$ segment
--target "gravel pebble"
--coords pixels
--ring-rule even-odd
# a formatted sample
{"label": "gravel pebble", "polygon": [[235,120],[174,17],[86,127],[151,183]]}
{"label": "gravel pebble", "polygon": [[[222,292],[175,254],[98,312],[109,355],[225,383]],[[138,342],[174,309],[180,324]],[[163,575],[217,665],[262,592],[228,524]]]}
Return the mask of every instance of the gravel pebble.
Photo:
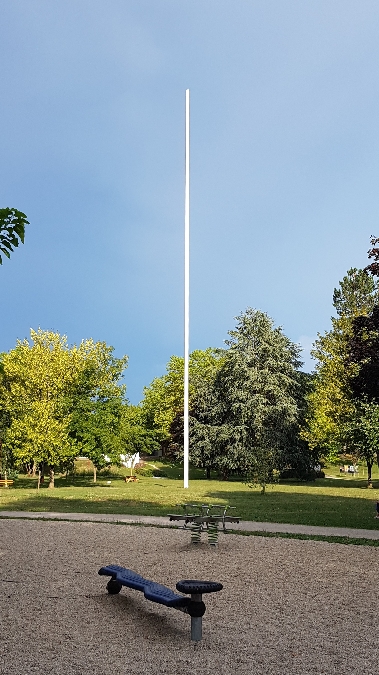
{"label": "gravel pebble", "polygon": [[[122,675],[166,675],[232,675],[322,675],[378,675],[378,639],[376,635],[378,548],[253,536],[221,535],[217,549],[205,543],[191,547],[188,531],[95,523],[10,520],[0,520],[0,673],[5,675]],[[173,589],[178,580],[187,578],[219,581],[225,586],[223,591],[205,597],[207,609],[203,622],[203,641],[197,644],[190,641],[190,619],[183,613],[146,601],[141,593],[124,588],[119,595],[111,596],[106,593],[107,578],[97,575],[98,568],[108,564],[120,564]]]}

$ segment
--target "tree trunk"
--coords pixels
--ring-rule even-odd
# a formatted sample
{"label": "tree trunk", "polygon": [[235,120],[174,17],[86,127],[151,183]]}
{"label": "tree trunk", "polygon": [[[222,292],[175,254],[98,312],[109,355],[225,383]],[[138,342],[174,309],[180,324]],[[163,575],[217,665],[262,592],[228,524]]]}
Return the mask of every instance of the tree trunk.
{"label": "tree trunk", "polygon": [[367,468],[368,472],[367,485],[368,488],[372,488],[372,469],[373,463],[367,461]]}
{"label": "tree trunk", "polygon": [[97,477],[97,469],[95,465],[93,465],[93,482],[96,483]]}
{"label": "tree trunk", "polygon": [[36,462],[33,462],[33,465],[31,471],[31,476],[34,477],[36,476],[36,468],[37,470]]}
{"label": "tree trunk", "polygon": [[211,478],[211,469],[210,467],[206,467],[206,477],[209,481]]}
{"label": "tree trunk", "polygon": [[54,488],[54,468],[52,467],[50,467],[49,472],[49,483],[48,487],[51,489]]}

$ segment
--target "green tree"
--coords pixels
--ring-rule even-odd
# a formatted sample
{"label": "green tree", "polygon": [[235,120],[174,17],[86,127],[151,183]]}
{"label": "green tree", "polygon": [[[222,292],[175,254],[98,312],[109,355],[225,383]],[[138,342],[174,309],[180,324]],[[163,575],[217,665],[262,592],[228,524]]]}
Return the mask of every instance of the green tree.
{"label": "green tree", "polygon": [[[149,387],[144,388],[144,398],[141,404],[143,426],[155,432],[167,448],[171,439],[171,425],[177,416],[183,416],[184,386],[184,357],[172,356],[169,361],[166,368],[166,374],[154,380]],[[189,401],[191,409],[195,404],[199,389],[204,382],[208,382],[212,380],[222,361],[224,350],[209,348],[205,350],[195,350],[190,354],[189,363]]]}
{"label": "green tree", "polygon": [[113,353],[114,349],[103,342],[95,342],[91,340],[83,340],[79,346],[71,348],[72,357],[78,360],[80,364],[77,386],[73,394],[70,427],[70,435],[80,449],[80,453],[85,455],[92,461],[94,468],[94,482],[96,482],[97,470],[103,468],[107,463],[105,456],[109,457],[110,461],[115,464],[119,463],[119,456],[122,451],[120,436],[120,429],[126,386],[120,383],[121,378],[128,361],[128,357],[116,358]]}
{"label": "green tree", "polygon": [[[376,304],[368,314],[357,316],[352,320],[352,329],[347,341],[347,350],[346,367],[349,374],[349,384],[355,409],[354,413],[346,425],[346,434],[347,444],[353,447],[356,455],[365,459],[368,467],[368,487],[372,487],[372,468],[375,458],[379,466],[379,304]],[[369,264],[366,269],[373,277],[379,276],[379,249],[375,247],[379,240],[371,236],[371,243],[373,247],[368,253],[369,259],[374,259],[373,263]]]}
{"label": "green tree", "polygon": [[343,451],[345,443],[345,436],[344,425],[354,412],[354,407],[349,386],[349,375],[346,366],[347,337],[351,327],[351,321],[345,317],[332,320],[333,328],[323,335],[319,334],[311,354],[317,361],[315,371],[314,389],[309,396],[309,407],[305,425],[302,432],[302,437],[309,443],[310,447],[332,461]]}
{"label": "green tree", "polygon": [[297,371],[298,388],[294,395],[296,399],[298,411],[297,423],[289,427],[288,432],[288,441],[284,446],[280,455],[279,462],[279,468],[284,477],[287,475],[302,480],[311,480],[315,478],[315,472],[314,467],[319,464],[320,458],[317,449],[311,449],[307,441],[302,437],[301,432],[304,427],[308,413],[309,407],[308,399],[313,390],[314,384],[314,375],[301,371]]}
{"label": "green tree", "polygon": [[354,404],[350,384],[353,368],[347,364],[348,339],[351,335],[353,322],[356,317],[370,314],[379,297],[379,286],[366,271],[352,268],[347,273],[333,293],[333,303],[338,317],[332,317],[332,329],[323,335],[318,335],[312,354],[316,361],[314,389],[309,396],[309,410],[306,423],[302,434],[312,449],[317,450],[331,460],[344,450],[346,442],[346,424],[354,413]]}
{"label": "green tree", "polygon": [[71,415],[69,430],[70,438],[74,439],[81,454],[89,458],[93,464],[93,481],[97,481],[97,471],[103,468],[109,463],[118,464],[122,450],[120,438],[120,421],[122,413],[122,401],[121,396],[103,400],[93,400],[88,397],[77,400]]}
{"label": "green tree", "polygon": [[[13,208],[4,208],[0,210],[0,250],[5,256],[9,258],[15,247],[18,247],[20,242],[24,244],[25,226],[29,223],[25,214],[24,213]],[[0,264],[2,264],[2,256],[0,253]]]}
{"label": "green tree", "polygon": [[178,409],[183,406],[183,396],[181,399],[181,386],[177,380],[177,375],[176,366],[180,361],[180,357],[172,356],[166,368],[166,374],[153,380],[149,386],[144,388],[144,397],[141,403],[142,414],[145,427],[156,432],[159,436],[162,445],[170,439],[170,426],[175,415]]}
{"label": "green tree", "polygon": [[376,305],[368,316],[360,316],[355,318],[352,324],[352,330],[347,343],[347,353],[346,366],[351,371],[350,384],[351,389],[354,399],[365,400],[379,404],[379,305]]}
{"label": "green tree", "polygon": [[45,461],[50,470],[50,486],[54,486],[54,469],[76,455],[76,448],[70,441],[68,435],[70,417],[69,404],[70,395],[77,380],[77,369],[73,367],[65,337],[53,333],[31,330],[32,345],[26,340],[17,342],[16,348],[3,356],[4,378],[4,385],[2,389],[2,406],[10,415],[11,423],[6,432],[4,444],[19,466],[32,462],[39,464]]}
{"label": "green tree", "polygon": [[16,348],[3,356],[4,382],[1,392],[1,406],[9,414],[11,422],[5,434],[4,443],[18,466],[32,463],[48,465],[50,474],[50,487],[54,487],[54,473],[58,468],[67,467],[84,448],[94,448],[96,439],[102,438],[102,449],[105,443],[100,431],[105,434],[105,428],[111,417],[111,402],[122,399],[125,387],[118,383],[128,358],[116,359],[113,355],[113,349],[104,343],[86,339],[77,346],[69,347],[66,336],[40,330],[31,332],[31,343],[27,340],[17,342]]}
{"label": "green tree", "polygon": [[[9,473],[9,462],[7,450],[4,444],[4,439],[6,430],[10,425],[10,417],[9,412],[1,402],[1,394],[0,397],[0,478],[6,477],[6,474]],[[5,382],[5,378],[3,360],[4,354],[0,354],[0,392],[1,392]]]}
{"label": "green tree", "polygon": [[226,479],[232,471],[242,472],[250,483],[259,484],[264,494],[267,483],[272,480],[278,467],[280,455],[288,441],[289,428],[297,422],[298,408],[295,396],[299,386],[297,372],[300,365],[300,347],[287,338],[280,327],[274,327],[273,322],[265,313],[250,308],[237,317],[236,329],[229,332],[230,337],[226,342],[228,347],[221,366],[214,379],[213,393],[208,410],[208,419],[204,428],[203,451],[210,453],[213,446],[215,454],[215,465]]}
{"label": "green tree", "polygon": [[134,406],[129,404],[123,406],[123,410],[120,427],[120,439],[122,447],[122,453],[131,456],[137,453],[144,454],[151,454],[157,452],[160,448],[160,437],[159,433],[153,430],[146,428],[144,424],[144,418],[142,410],[140,406]]}
{"label": "green tree", "polygon": [[367,270],[362,270],[355,268],[351,268],[339,284],[339,289],[334,289],[333,296],[333,304],[338,316],[352,319],[358,316],[369,314],[379,299],[379,283],[372,278],[367,272]]}
{"label": "green tree", "polygon": [[121,396],[95,401],[83,399],[73,412],[70,428],[71,434],[78,443],[81,453],[92,461],[94,468],[94,482],[96,482],[97,471],[110,463],[117,465],[120,464],[120,455],[132,456],[137,453],[144,454],[150,454],[160,449],[159,436],[155,431],[144,428],[141,407],[131,405],[124,401]]}
{"label": "green tree", "polygon": [[[225,360],[223,359],[211,378],[199,382],[196,394],[196,399],[190,413],[190,439],[189,446],[191,462],[197,467],[205,469],[207,479],[211,479],[211,470],[219,471],[219,452],[222,452],[221,445],[218,441],[221,433],[220,426],[222,422],[220,415],[220,410],[217,385],[216,384],[216,376]],[[183,445],[183,422],[181,418],[181,435],[177,434],[177,442],[182,452]]]}
{"label": "green tree", "polygon": [[372,248],[368,252],[368,258],[374,261],[368,265],[364,270],[368,272],[374,277],[379,277],[379,248],[376,246],[379,242],[379,238],[375,237],[376,236],[371,236],[370,241]]}
{"label": "green tree", "polygon": [[363,400],[356,402],[353,415],[345,425],[346,435],[346,445],[349,452],[356,457],[366,460],[368,472],[368,487],[372,488],[372,468],[375,461],[379,464],[379,405],[372,401]]}

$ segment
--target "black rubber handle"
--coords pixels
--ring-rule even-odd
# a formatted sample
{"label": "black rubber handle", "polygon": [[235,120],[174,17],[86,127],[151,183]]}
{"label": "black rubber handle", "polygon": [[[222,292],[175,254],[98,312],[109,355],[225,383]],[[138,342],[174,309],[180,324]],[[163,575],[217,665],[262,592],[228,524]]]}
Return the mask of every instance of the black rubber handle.
{"label": "black rubber handle", "polygon": [[208,581],[190,580],[183,580],[176,583],[176,589],[180,592],[187,594],[199,594],[210,593],[219,591],[223,589],[223,585],[220,583]]}

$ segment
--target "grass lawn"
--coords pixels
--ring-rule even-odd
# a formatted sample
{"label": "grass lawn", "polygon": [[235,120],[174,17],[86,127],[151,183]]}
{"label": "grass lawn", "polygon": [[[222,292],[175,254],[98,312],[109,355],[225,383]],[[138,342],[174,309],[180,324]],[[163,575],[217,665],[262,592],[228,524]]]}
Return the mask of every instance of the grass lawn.
{"label": "grass lawn", "polygon": [[374,520],[375,510],[374,500],[379,496],[379,482],[378,469],[374,475],[374,489],[369,490],[363,477],[340,476],[338,467],[328,468],[325,473],[332,478],[319,479],[312,483],[286,481],[268,487],[265,495],[241,482],[233,481],[205,480],[203,471],[193,469],[190,473],[190,486],[188,490],[183,489],[182,469],[155,461],[154,465],[167,471],[168,478],[141,477],[139,482],[126,484],[122,477],[128,472],[121,470],[105,476],[99,474],[97,483],[93,484],[91,474],[77,476],[73,479],[61,477],[56,478],[56,488],[52,490],[43,485],[38,492],[36,479],[21,476],[10,489],[0,489],[0,510],[136,514],[165,516],[170,512],[178,512],[176,504],[184,502],[217,503],[236,507],[234,514],[245,520],[376,529],[379,525],[379,520]]}

